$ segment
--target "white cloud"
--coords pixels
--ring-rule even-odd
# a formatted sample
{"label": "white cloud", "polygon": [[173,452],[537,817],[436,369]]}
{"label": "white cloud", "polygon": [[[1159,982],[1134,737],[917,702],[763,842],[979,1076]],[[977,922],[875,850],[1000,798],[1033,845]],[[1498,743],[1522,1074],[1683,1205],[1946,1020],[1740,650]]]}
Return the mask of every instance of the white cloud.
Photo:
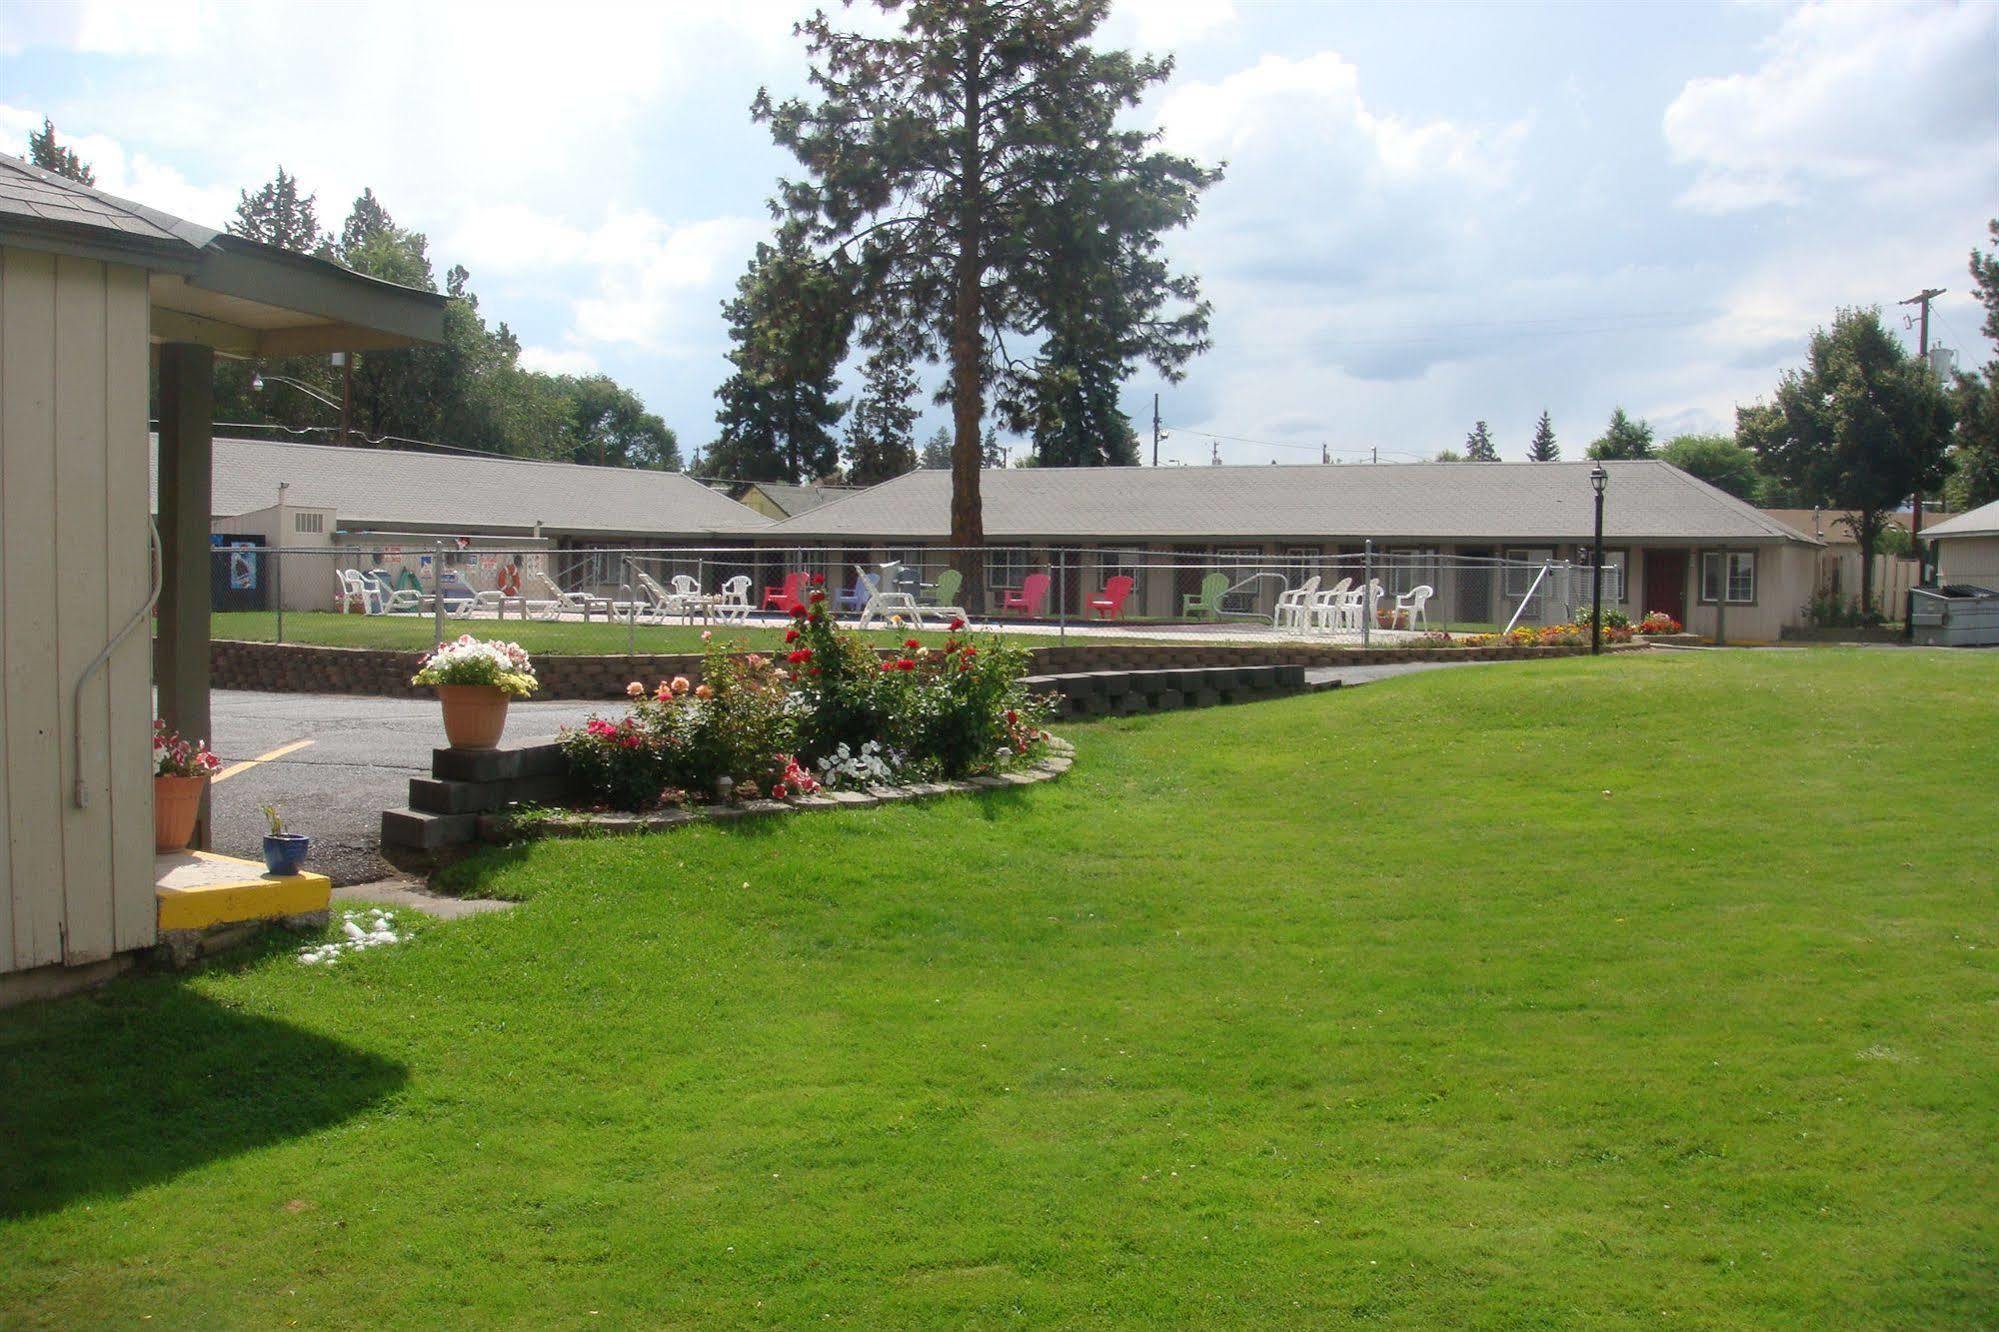
{"label": "white cloud", "polygon": [[595,357],[585,350],[573,347],[557,348],[525,344],[520,351],[520,363],[528,368],[546,373],[582,376],[596,373],[600,367]]}
{"label": "white cloud", "polygon": [[1174,50],[1236,23],[1238,16],[1232,0],[1120,0],[1113,12],[1110,27],[1113,38],[1119,38],[1126,29],[1137,46],[1151,50]]}
{"label": "white cloud", "polygon": [[1807,4],[1788,16],[1766,44],[1764,62],[1750,73],[1691,79],[1664,113],[1663,130],[1673,161],[1696,167],[1697,175],[1678,202],[1695,211],[1721,213],[1806,201],[1816,186],[1845,183],[1894,187],[1905,174],[1949,164],[1990,184],[1995,178],[1991,133],[1999,117],[1999,80],[1994,77],[1995,50],[1999,50],[1999,5]]}
{"label": "white cloud", "polygon": [[673,228],[646,214],[615,215],[591,237],[590,251],[598,273],[597,294],[575,301],[572,337],[584,343],[627,343],[658,351],[683,351],[690,333],[712,334],[717,320],[716,303],[768,224],[744,218],[719,218]]}

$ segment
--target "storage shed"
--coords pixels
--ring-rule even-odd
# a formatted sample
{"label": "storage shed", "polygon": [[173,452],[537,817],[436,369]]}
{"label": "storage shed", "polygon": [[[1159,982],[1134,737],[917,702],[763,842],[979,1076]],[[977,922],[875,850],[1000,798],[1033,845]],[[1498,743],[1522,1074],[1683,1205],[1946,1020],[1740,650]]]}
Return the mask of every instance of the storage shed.
{"label": "storage shed", "polygon": [[[150,741],[155,678],[160,716],[188,735],[207,736],[211,405],[213,358],[386,348],[439,339],[445,299],[363,277],[337,265],[213,231],[0,155],[0,757],[0,1002],[49,990],[157,940]],[[158,370],[160,510],[156,560],[148,517],[148,383]],[[147,623],[158,571],[156,656],[149,671]]]}

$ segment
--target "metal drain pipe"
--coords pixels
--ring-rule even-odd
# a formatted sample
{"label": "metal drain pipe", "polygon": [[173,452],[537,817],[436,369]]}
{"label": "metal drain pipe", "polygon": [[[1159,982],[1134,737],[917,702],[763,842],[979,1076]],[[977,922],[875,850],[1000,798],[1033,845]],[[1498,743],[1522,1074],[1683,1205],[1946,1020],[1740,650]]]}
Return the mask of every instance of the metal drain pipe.
{"label": "metal drain pipe", "polygon": [[73,748],[72,759],[75,780],[72,794],[74,806],[79,809],[89,808],[89,794],[83,774],[83,744],[81,710],[84,690],[94,676],[103,668],[122,641],[141,623],[148,619],[161,592],[163,575],[163,551],[156,521],[149,519],[149,546],[152,559],[152,585],[147,599],[109,641],[78,678],[72,697],[71,727]]}

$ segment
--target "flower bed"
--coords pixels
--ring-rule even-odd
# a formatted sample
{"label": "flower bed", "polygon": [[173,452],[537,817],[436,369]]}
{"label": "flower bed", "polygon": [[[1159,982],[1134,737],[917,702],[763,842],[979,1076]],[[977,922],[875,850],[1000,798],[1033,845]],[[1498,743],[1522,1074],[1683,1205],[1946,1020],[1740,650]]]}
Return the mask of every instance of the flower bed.
{"label": "flower bed", "polygon": [[937,782],[993,775],[1038,758],[1049,738],[1043,726],[1049,703],[1026,689],[1027,654],[992,635],[977,641],[962,636],[960,622],[937,650],[908,639],[900,653],[884,659],[864,640],[837,627],[827,612],[824,589],[815,587],[787,630],[783,658],[774,659],[709,639],[698,686],[684,676],[626,686],[631,708],[622,718],[594,717],[562,738],[576,804],[584,808],[632,813],[765,798],[780,800],[816,795],[822,784]]}

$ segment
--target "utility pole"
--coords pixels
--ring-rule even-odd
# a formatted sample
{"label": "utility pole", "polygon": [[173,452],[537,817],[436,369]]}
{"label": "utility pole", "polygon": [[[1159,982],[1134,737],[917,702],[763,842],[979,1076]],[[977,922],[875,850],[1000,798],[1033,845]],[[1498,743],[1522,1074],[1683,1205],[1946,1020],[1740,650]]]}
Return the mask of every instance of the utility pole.
{"label": "utility pole", "polygon": [[[1906,305],[1918,305],[1920,312],[1919,357],[1926,374],[1930,372],[1928,353],[1930,306],[1933,299],[1944,293],[1944,289],[1925,289],[1917,295],[1899,303]],[[1922,519],[1922,497],[1919,490],[1912,499],[1911,546],[1921,570],[1924,562],[1921,541]]]}
{"label": "utility pole", "polygon": [[334,354],[334,361],[341,367],[343,375],[339,443],[344,446],[350,442],[353,362],[352,352],[340,352]]}
{"label": "utility pole", "polygon": [[1156,468],[1159,464],[1159,451],[1161,439],[1161,425],[1159,401],[1159,393],[1154,393],[1152,425],[1153,435],[1152,465]]}
{"label": "utility pole", "polygon": [[1322,442],[1322,465],[1330,464],[1330,456],[1329,445]]}
{"label": "utility pole", "polygon": [[1371,462],[1377,464],[1379,460],[1378,455],[1378,445],[1371,447]]}
{"label": "utility pole", "polygon": [[1218,466],[1222,465],[1222,461],[1219,454],[1219,442],[1211,442],[1211,465]]}

